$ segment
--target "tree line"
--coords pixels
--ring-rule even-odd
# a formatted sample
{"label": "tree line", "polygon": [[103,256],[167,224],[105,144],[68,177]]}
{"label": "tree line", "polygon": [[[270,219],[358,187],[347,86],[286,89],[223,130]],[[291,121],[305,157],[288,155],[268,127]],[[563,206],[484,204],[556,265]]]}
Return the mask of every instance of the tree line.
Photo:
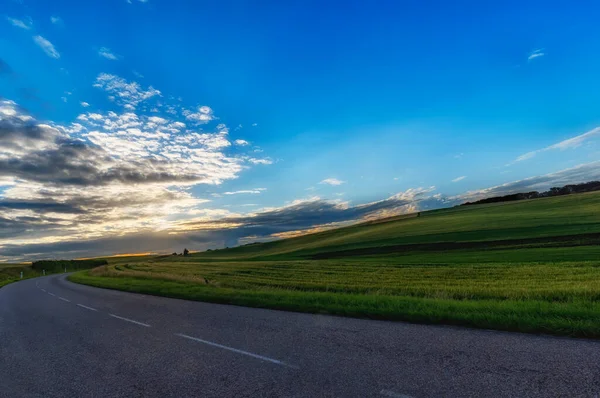
{"label": "tree line", "polygon": [[534,191],[523,193],[518,193],[507,195],[487,198],[472,202],[468,202],[461,204],[461,206],[479,204],[494,203],[538,198],[558,196],[580,193],[596,191],[600,190],[600,181],[591,181],[585,183],[564,185],[563,187],[553,187],[546,191],[542,192]]}

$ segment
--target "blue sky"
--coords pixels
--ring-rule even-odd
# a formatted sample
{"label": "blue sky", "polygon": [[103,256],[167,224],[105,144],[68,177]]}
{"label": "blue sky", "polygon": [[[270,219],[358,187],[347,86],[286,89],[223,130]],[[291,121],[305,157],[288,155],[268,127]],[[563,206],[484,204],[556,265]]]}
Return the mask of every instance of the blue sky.
{"label": "blue sky", "polygon": [[[595,3],[500,2],[422,2],[414,1],[336,2],[108,0],[104,1],[62,1],[4,0],[0,25],[0,93],[5,111],[0,120],[9,132],[4,154],[0,149],[0,220],[6,220],[6,233],[0,237],[0,260],[28,257],[35,253],[58,255],[103,254],[109,251],[145,251],[153,248],[121,241],[134,237],[165,233],[178,239],[155,250],[168,250],[186,242],[198,249],[279,237],[295,231],[342,225],[366,218],[426,208],[452,205],[471,198],[529,188],[541,189],[558,182],[579,182],[597,178],[600,91],[600,56]],[[73,178],[89,155],[94,159],[95,172],[74,180],[54,173],[45,178],[14,168],[14,160],[34,159]],[[78,153],[66,164],[51,163],[76,141],[93,155]],[[303,222],[271,220],[257,227],[258,216],[288,213]],[[41,142],[23,141],[24,125],[40,129]],[[135,204],[107,199],[144,191],[146,196]],[[306,212],[331,209],[323,219],[303,218]],[[133,114],[138,121],[123,127],[124,114]],[[51,211],[57,205],[73,207],[72,213]],[[165,192],[162,202],[149,193]],[[90,241],[84,249],[71,242]],[[118,209],[132,217],[123,222]],[[113,218],[99,217],[112,208]],[[104,202],[92,202],[90,191]],[[136,177],[123,171],[137,169]]]}

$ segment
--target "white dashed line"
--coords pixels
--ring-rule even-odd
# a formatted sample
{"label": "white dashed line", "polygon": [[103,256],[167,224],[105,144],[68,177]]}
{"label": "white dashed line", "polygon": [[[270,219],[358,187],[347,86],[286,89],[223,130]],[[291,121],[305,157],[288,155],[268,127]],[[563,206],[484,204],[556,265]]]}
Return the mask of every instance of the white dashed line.
{"label": "white dashed line", "polygon": [[140,322],[130,319],[118,316],[113,314],[108,314],[112,317],[126,321],[136,324],[141,325],[139,326],[151,327],[150,325]]}
{"label": "white dashed line", "polygon": [[98,310],[94,308],[86,306],[81,304],[78,304],[76,305],[86,309],[93,311],[96,311],[97,313]]}
{"label": "white dashed line", "polygon": [[394,392],[395,391],[387,390],[381,390],[380,393],[381,395],[393,398],[412,398],[411,396]]}
{"label": "white dashed line", "polygon": [[69,302],[71,301],[67,299],[62,297],[58,296],[59,299],[65,301],[65,302]]}
{"label": "white dashed line", "polygon": [[44,292],[48,292],[44,289],[40,289]]}
{"label": "white dashed line", "polygon": [[56,297],[56,295],[50,292],[47,293],[50,295]]}
{"label": "white dashed line", "polygon": [[192,340],[215,347],[223,349],[255,358],[277,364],[283,366],[291,367],[294,368],[298,368],[294,366],[281,361],[260,355],[241,350],[216,343],[197,338],[183,334],[176,333],[175,335]]}

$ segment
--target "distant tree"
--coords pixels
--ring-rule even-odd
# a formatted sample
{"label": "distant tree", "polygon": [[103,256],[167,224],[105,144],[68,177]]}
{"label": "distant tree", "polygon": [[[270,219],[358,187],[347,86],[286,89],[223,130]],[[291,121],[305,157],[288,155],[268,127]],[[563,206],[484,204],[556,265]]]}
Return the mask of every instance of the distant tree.
{"label": "distant tree", "polygon": [[177,254],[178,253],[174,252],[173,251],[172,256],[177,256]]}
{"label": "distant tree", "polygon": [[189,251],[186,247],[183,252],[183,254],[184,256],[188,256],[189,255]]}

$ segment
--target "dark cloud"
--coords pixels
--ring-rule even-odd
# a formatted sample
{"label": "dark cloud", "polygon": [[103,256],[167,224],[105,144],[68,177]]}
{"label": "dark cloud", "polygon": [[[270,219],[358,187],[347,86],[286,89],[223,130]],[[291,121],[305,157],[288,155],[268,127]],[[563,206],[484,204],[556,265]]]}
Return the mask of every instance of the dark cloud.
{"label": "dark cloud", "polygon": [[[27,201],[14,201],[0,200],[0,210],[4,210],[8,209],[21,210],[25,209],[40,213],[54,212],[57,213],[68,213],[72,214],[83,213],[83,210],[79,206],[75,206],[70,204],[51,202]],[[38,219],[32,218],[32,222]]]}
{"label": "dark cloud", "polygon": [[101,147],[76,139],[66,138],[53,128],[14,116],[0,119],[0,146],[4,149],[15,149],[15,156],[0,160],[0,176],[9,176],[42,183],[88,186],[106,185],[112,183],[142,184],[153,183],[188,183],[211,178],[208,173],[187,173],[172,169],[172,164],[167,161],[140,158],[135,161],[116,161]]}

